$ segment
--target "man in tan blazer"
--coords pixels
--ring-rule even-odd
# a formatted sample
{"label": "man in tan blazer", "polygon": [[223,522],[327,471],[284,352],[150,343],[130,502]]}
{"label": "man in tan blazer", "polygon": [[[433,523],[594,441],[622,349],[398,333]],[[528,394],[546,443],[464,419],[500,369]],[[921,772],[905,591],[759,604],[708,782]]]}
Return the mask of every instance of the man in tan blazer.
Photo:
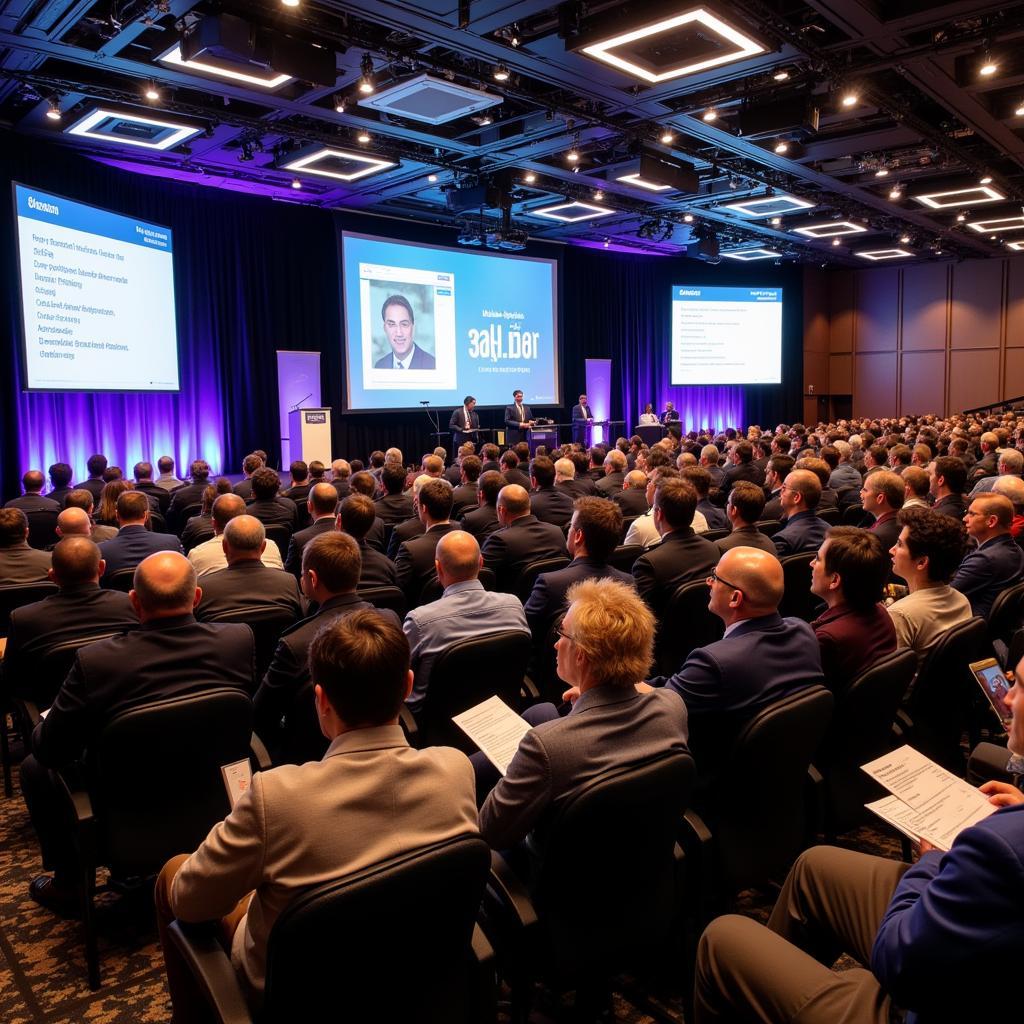
{"label": "man in tan blazer", "polygon": [[396,717],[412,686],[409,645],[400,628],[369,609],[333,620],[319,632],[308,651],[319,722],[331,745],[320,762],[283,766],[254,775],[251,785],[193,855],[175,857],[165,865],[156,886],[157,915],[176,1024],[204,1018],[204,1002],[187,969],[167,941],[166,929],[173,918],[193,923],[221,918],[221,937],[254,1007],[260,1004],[264,983],[268,937],[279,913],[302,891],[419,847],[478,830],[473,769],[463,753],[442,746],[419,751],[409,747]]}

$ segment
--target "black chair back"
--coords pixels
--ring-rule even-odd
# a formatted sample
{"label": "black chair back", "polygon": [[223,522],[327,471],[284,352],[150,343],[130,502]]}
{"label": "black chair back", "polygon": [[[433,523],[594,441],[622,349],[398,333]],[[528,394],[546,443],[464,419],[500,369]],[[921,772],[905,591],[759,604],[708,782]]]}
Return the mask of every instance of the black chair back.
{"label": "black chair back", "polygon": [[229,611],[203,616],[204,621],[220,623],[234,623],[248,625],[253,633],[255,648],[256,679],[261,680],[267,669],[283,632],[296,623],[296,616],[290,612],[264,606],[243,606]]}
{"label": "black chair back", "polygon": [[0,587],[0,637],[7,637],[9,629],[10,615],[15,609],[37,602],[58,592],[58,585],[46,580],[31,583],[9,585]]}
{"label": "black chair back", "polygon": [[825,521],[828,525],[833,526],[839,525],[841,520],[840,510],[834,506],[826,506],[817,509],[818,517]]}
{"label": "black chair back", "polygon": [[[984,699],[968,668],[972,661],[992,656],[985,620],[976,616],[949,629],[927,655],[918,672],[906,703],[912,723],[911,743],[919,750],[949,770],[962,777],[965,770],[964,753],[961,748],[961,734],[971,728],[976,709]],[[986,723],[991,721],[991,712],[985,714]]]}
{"label": "black chair back", "polygon": [[709,590],[705,581],[694,581],[678,588],[669,601],[658,627],[655,648],[655,660],[659,674],[670,675],[677,671],[692,651],[722,638],[724,627],[722,621],[708,610]]}
{"label": "black chair back", "polygon": [[556,571],[566,567],[570,564],[570,558],[563,556],[538,560],[527,564],[521,571],[515,585],[515,592],[525,604],[529,598],[538,576],[544,573]]}
{"label": "black chair back", "polygon": [[631,573],[634,563],[644,552],[643,546],[639,544],[621,545],[616,547],[609,559],[609,564],[614,568],[627,573]]}
{"label": "black chair back", "polygon": [[722,539],[731,533],[731,529],[719,529],[715,530],[709,530],[700,535],[707,540],[713,542]]}
{"label": "black chair back", "polygon": [[94,749],[89,752],[90,792],[97,819],[99,863],[105,863],[116,877],[146,877],[156,873],[171,855],[197,848],[213,825],[225,817],[230,808],[220,768],[249,756],[252,721],[252,701],[243,691],[226,687],[135,707],[120,713],[105,726]]}
{"label": "black chair back", "polygon": [[415,715],[424,737],[422,745],[451,745],[470,753],[478,749],[459,728],[450,721],[452,717],[497,694],[516,711],[524,705],[521,690],[531,653],[531,637],[527,632],[504,631],[456,642],[439,655],[432,665],[423,702]]}
{"label": "black chair back", "polygon": [[181,511],[176,513],[174,518],[177,525],[177,530],[175,531],[179,536],[190,518],[199,516],[202,512],[202,505],[199,503],[186,506]]}
{"label": "black chair back", "polygon": [[124,593],[128,593],[133,589],[134,579],[135,567],[131,567],[118,570],[114,572],[106,574],[101,578],[101,585],[106,589],[116,590]]}
{"label": "black chair back", "polygon": [[815,556],[815,552],[803,552],[786,556],[780,559],[784,575],[784,594],[779,610],[784,617],[796,617],[808,622],[813,621],[824,607],[823,602],[810,592],[811,578],[811,562]]}
{"label": "black chair back", "polygon": [[623,516],[623,524],[620,536],[620,542],[623,542],[631,526],[640,516],[638,515]]}
{"label": "black chair back", "polygon": [[916,671],[917,659],[913,649],[904,648],[885,655],[855,678],[842,692],[834,692],[836,710],[829,730],[814,759],[815,766],[823,776],[825,791],[826,834],[833,836],[871,818],[863,804],[884,795],[881,789],[860,767],[894,749],[899,743],[892,729],[897,713]]}
{"label": "black chair back", "polygon": [[766,519],[758,521],[754,524],[758,531],[767,537],[771,537],[780,530],[782,525],[779,520]]}
{"label": "black chair back", "polygon": [[[356,1021],[394,1020],[438,1024],[468,1024],[480,1019],[468,983],[472,969],[472,936],[490,865],[490,850],[478,835],[463,835],[386,860],[362,871],[312,889],[294,899],[275,921],[268,943],[263,1022],[352,1020]],[[396,938],[409,955],[401,957],[401,979],[396,978]]]}
{"label": "black chair back", "polygon": [[841,525],[859,526],[864,519],[866,514],[862,505],[860,503],[847,506],[842,514]]}
{"label": "black chair back", "polygon": [[268,543],[272,542],[276,544],[279,550],[282,560],[286,556],[292,532],[291,528],[283,524],[275,524],[265,525],[266,539]]}
{"label": "black chair back", "polygon": [[29,531],[28,542],[31,547],[41,550],[45,550],[55,544],[58,539],[56,532],[57,522],[59,511],[38,510],[26,513]]}
{"label": "black chair back", "polygon": [[165,534],[169,532],[164,516],[159,512],[151,510],[148,522],[149,528],[151,531]]}
{"label": "black chair back", "polygon": [[[730,893],[766,883],[771,878],[784,875],[804,842],[807,829],[806,785],[808,769],[827,731],[835,705],[831,692],[815,684],[763,708],[742,728],[702,803],[702,812],[709,815],[722,887]],[[743,800],[734,799],[737,792],[744,792]]]}
{"label": "black chair back", "polygon": [[51,705],[74,663],[79,650],[93,643],[119,635],[117,631],[76,638],[49,647],[38,654],[31,680],[15,680],[15,690],[20,693],[31,694],[31,699],[40,711]]}
{"label": "black chair back", "polygon": [[[551,955],[559,967],[600,972],[620,970],[630,955],[651,949],[668,932],[677,911],[676,840],[696,776],[694,761],[687,753],[673,753],[600,775],[584,785],[530,836],[529,844],[535,871],[531,891]],[[633,865],[636,870],[624,870],[624,865]]]}
{"label": "black chair back", "polygon": [[357,595],[360,599],[369,603],[378,609],[389,609],[395,612],[399,619],[404,619],[407,611],[407,600],[401,589],[396,586],[365,587],[358,589]]}
{"label": "black chair back", "polygon": [[1004,589],[998,594],[991,608],[988,619],[988,634],[992,642],[1000,641],[1008,648],[1014,635],[1024,624],[1024,581]]}

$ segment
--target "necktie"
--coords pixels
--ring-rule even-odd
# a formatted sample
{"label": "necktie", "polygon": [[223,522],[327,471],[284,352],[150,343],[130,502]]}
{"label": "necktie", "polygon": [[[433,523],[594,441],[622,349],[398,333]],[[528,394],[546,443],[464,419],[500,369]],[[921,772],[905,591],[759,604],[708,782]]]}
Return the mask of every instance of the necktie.
{"label": "necktie", "polygon": [[524,422],[525,419],[523,411],[523,407],[521,405],[517,406],[518,410],[519,410],[519,414],[521,422]]}
{"label": "necktie", "polygon": [[467,431],[471,426],[470,419],[470,415],[467,409],[465,412],[465,424]]}

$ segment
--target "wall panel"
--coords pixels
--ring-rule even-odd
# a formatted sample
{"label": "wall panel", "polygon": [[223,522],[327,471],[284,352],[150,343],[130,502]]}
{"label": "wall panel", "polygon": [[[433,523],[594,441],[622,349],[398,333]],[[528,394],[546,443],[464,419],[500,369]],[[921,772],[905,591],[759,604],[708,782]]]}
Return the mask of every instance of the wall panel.
{"label": "wall panel", "polygon": [[945,348],[947,339],[948,303],[948,264],[924,264],[905,268],[903,272],[903,287],[902,346],[904,350],[932,350]]}
{"label": "wall panel", "polygon": [[853,351],[855,311],[856,304],[854,287],[857,273],[850,271],[839,271],[829,275],[830,307],[830,351],[835,352],[849,352]]}
{"label": "wall panel", "polygon": [[1007,289],[1006,329],[1006,344],[1011,347],[1018,346],[1024,346],[1024,258],[1019,257],[1008,260]]}
{"label": "wall panel", "polygon": [[899,270],[893,266],[863,272],[859,274],[857,294],[858,298],[856,324],[855,348],[857,352],[896,351],[899,327]]}
{"label": "wall panel", "polygon": [[964,262],[953,267],[951,315],[951,348],[956,349],[999,348],[1002,314],[1002,262],[977,260]]}
{"label": "wall panel", "polygon": [[943,414],[945,406],[945,364],[946,356],[944,350],[934,352],[904,352],[902,362],[902,377],[899,412],[930,413]]}
{"label": "wall panel", "polygon": [[897,398],[896,378],[897,362],[897,353],[876,353],[864,354],[858,353],[855,357],[855,371],[856,375],[853,406],[855,415],[873,417],[892,416],[896,408]]}
{"label": "wall panel", "polygon": [[958,411],[989,404],[999,397],[999,371],[1000,353],[998,348],[981,350],[953,350],[950,356],[949,411]]}

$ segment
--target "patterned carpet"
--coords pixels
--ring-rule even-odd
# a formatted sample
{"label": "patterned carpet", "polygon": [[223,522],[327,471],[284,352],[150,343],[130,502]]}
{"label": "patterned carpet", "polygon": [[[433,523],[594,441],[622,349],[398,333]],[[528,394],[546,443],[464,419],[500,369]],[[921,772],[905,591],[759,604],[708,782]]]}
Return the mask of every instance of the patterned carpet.
{"label": "patterned carpet", "polygon": [[[0,936],[0,1023],[11,1024],[165,1024],[170,1021],[170,1005],[163,974],[163,960],[157,940],[149,891],[130,898],[103,894],[97,899],[103,986],[96,994],[89,991],[79,922],[61,919],[37,906],[28,896],[28,883],[40,870],[37,846],[18,787],[16,771],[14,797],[0,800]],[[663,992],[655,981],[627,983],[615,998],[616,1019],[627,1024],[683,1022],[682,997],[670,984]],[[899,843],[875,828],[864,828],[846,836],[840,845],[898,858]],[[772,893],[743,893],[738,909],[764,921],[774,898]],[[540,998],[531,1019],[534,1024],[548,1024],[559,1017],[557,1000]]]}

